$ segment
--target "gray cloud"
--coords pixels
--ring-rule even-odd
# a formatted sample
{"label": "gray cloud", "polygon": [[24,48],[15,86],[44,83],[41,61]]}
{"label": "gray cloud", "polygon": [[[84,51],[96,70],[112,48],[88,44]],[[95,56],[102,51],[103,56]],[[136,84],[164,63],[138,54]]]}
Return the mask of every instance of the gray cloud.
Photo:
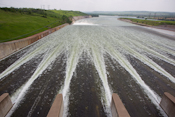
{"label": "gray cloud", "polygon": [[175,12],[175,6],[174,8],[175,2],[175,0],[1,0],[0,5],[0,7],[24,7],[41,8],[41,7],[46,9],[50,8],[51,9],[57,9],[70,10],[89,11],[164,11]]}

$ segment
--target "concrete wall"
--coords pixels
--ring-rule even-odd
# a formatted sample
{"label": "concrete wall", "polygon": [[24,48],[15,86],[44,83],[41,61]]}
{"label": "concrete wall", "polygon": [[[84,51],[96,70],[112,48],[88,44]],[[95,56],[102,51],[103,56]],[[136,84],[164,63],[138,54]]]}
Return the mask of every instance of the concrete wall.
{"label": "concrete wall", "polygon": [[111,107],[112,117],[130,117],[130,116],[125,107],[120,99],[120,97],[115,93],[114,92],[112,96]]}
{"label": "concrete wall", "polygon": [[62,94],[58,94],[55,99],[48,114],[47,117],[62,117],[63,115],[63,107],[64,109],[63,104],[64,106],[63,102],[63,98]]}
{"label": "concrete wall", "polygon": [[167,92],[165,92],[161,100],[160,105],[165,112],[166,112],[169,117],[175,117],[175,97],[170,94]]}
{"label": "concrete wall", "polygon": [[57,27],[50,29],[34,35],[26,38],[21,39],[8,42],[0,43],[0,59],[1,59],[11,54],[16,51],[25,47],[42,38],[43,37],[44,37],[50,34],[51,33],[56,31],[64,27],[65,26],[70,25],[66,23],[66,24],[61,25]]}
{"label": "concrete wall", "polygon": [[10,97],[8,93],[4,93],[4,94],[0,96],[0,117],[4,117],[9,111],[13,105],[12,104]]}

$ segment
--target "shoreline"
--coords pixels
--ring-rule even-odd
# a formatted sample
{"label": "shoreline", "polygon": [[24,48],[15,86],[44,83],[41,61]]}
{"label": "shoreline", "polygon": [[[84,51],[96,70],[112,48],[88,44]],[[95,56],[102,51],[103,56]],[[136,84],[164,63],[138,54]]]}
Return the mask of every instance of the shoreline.
{"label": "shoreline", "polygon": [[141,26],[143,26],[143,28],[145,28],[156,31],[160,33],[162,33],[166,35],[168,35],[174,37],[175,37],[175,25],[165,25],[153,26],[140,23],[132,22],[131,20],[125,19],[118,19],[118,20],[130,23]]}

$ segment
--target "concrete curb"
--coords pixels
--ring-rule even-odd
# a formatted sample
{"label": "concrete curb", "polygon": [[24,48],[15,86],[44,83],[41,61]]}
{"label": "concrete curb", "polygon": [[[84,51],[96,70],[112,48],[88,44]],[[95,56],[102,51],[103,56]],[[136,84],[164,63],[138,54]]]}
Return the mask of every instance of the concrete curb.
{"label": "concrete curb", "polygon": [[5,93],[1,95],[0,98],[0,117],[5,117],[5,116],[9,111],[13,105],[12,104],[10,97],[8,93]]}
{"label": "concrete curb", "polygon": [[165,112],[169,117],[175,117],[175,97],[170,94],[171,93],[165,92],[161,100],[160,105]]}
{"label": "concrete curb", "polygon": [[129,113],[128,112],[122,102],[119,96],[115,93],[114,92],[112,96],[111,107],[112,117],[130,117]]}
{"label": "concrete curb", "polygon": [[48,117],[62,117],[63,115],[63,111],[64,109],[63,104],[64,106],[63,102],[63,98],[62,94],[58,94],[55,99],[49,112],[47,116]]}

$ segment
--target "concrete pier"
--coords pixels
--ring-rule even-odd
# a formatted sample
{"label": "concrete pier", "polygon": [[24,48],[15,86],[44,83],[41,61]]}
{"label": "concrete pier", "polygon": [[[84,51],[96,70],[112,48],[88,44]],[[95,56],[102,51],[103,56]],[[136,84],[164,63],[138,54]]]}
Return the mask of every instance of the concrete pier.
{"label": "concrete pier", "polygon": [[5,93],[1,95],[0,98],[0,117],[5,117],[5,116],[9,111],[13,105],[12,104],[10,97],[8,93]]}
{"label": "concrete pier", "polygon": [[161,100],[160,105],[162,108],[166,113],[169,117],[175,117],[175,97],[170,94],[171,93],[165,92]]}
{"label": "concrete pier", "polygon": [[112,113],[112,117],[130,117],[130,116],[128,112],[122,102],[119,96],[115,93],[114,92],[112,96],[111,109]]}
{"label": "concrete pier", "polygon": [[58,94],[55,99],[48,114],[47,117],[62,117],[63,115],[63,109],[64,111],[63,107],[64,103],[63,105],[63,98],[62,94]]}

